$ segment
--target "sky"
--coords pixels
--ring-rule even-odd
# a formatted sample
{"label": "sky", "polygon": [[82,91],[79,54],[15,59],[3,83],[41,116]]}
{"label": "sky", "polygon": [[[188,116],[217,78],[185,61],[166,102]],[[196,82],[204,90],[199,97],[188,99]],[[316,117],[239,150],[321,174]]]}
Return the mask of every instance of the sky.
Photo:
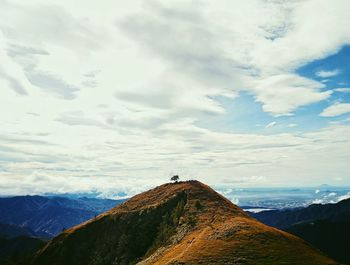
{"label": "sky", "polygon": [[197,179],[211,185],[223,185],[239,187],[311,186],[325,184],[350,187],[350,2],[346,0],[270,0],[130,1],[108,0],[102,1],[0,0],[0,124],[0,195],[58,193],[94,192],[106,197],[118,197],[129,196],[169,180],[176,173],[183,179]]}

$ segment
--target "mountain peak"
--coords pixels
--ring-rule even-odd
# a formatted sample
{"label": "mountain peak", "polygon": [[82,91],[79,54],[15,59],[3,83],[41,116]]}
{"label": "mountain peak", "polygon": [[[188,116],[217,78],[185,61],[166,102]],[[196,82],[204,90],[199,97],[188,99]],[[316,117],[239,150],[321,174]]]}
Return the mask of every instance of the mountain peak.
{"label": "mountain peak", "polygon": [[308,264],[336,264],[300,239],[289,234],[267,226],[250,217],[238,207],[206,185],[198,181],[188,181],[165,184],[135,196],[126,202],[81,225],[69,229],[54,239],[38,253],[32,264],[36,265],[49,264],[57,265],[84,264],[137,264],[141,265],[156,264]]}
{"label": "mountain peak", "polygon": [[168,200],[173,197],[178,195],[184,193],[189,197],[187,202],[193,202],[193,200],[208,204],[208,203],[215,204],[215,206],[225,206],[236,210],[242,212],[241,209],[234,205],[227,199],[218,193],[208,186],[200,182],[195,180],[185,181],[164,184],[148,191],[139,194],[131,198],[131,199],[106,213],[109,214],[122,209],[125,210],[131,210],[142,209],[150,207],[154,207]]}

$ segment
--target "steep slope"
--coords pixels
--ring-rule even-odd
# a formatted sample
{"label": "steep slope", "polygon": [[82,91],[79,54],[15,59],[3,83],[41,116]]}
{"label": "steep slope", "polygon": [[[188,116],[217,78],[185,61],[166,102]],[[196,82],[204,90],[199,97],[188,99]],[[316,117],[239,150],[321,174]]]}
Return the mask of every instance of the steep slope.
{"label": "steep slope", "polygon": [[273,211],[268,211],[252,214],[255,218],[268,225],[274,226],[302,238],[309,243],[318,248],[329,256],[338,261],[346,264],[350,264],[350,198],[337,203],[329,204],[314,204],[305,208]]}
{"label": "steep slope", "polygon": [[342,263],[346,264],[350,264],[350,218],[342,221],[319,220],[311,222],[298,224],[291,226],[285,230],[289,232],[302,238],[306,241],[310,243],[314,246],[318,248],[331,257],[336,260]]}
{"label": "steep slope", "polygon": [[109,200],[83,198],[75,199],[56,197],[32,196],[15,196],[17,197],[0,198],[0,222],[29,228],[42,237],[52,237],[60,233],[63,229],[68,228],[90,219],[99,214],[113,207],[119,203],[119,201]]}
{"label": "steep slope", "polygon": [[190,181],[163,185],[147,192],[139,194],[122,204],[90,221],[67,230],[55,238],[39,251],[33,260],[32,265],[80,265],[106,265],[117,264],[121,265],[134,264],[144,265],[151,264],[250,264],[301,264],[310,265],[337,264],[300,239],[289,234],[267,226],[250,217],[239,208],[207,186],[197,181]]}

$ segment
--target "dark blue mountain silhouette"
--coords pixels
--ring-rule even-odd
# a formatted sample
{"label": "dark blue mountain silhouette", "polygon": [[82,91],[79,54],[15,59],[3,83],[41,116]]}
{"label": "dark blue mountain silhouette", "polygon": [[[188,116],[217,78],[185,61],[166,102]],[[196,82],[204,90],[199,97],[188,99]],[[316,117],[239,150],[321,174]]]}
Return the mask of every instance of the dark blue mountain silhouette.
{"label": "dark blue mountain silhouette", "polygon": [[282,210],[278,210],[266,211],[258,213],[251,213],[251,215],[266,224],[277,227],[302,238],[334,259],[344,264],[350,264],[350,199],[346,199],[334,204],[313,204],[305,208]]}
{"label": "dark blue mountain silhouette", "polygon": [[124,200],[97,199],[93,198],[71,198],[55,197],[33,196],[15,196],[17,197],[0,198],[0,223],[15,225],[27,229],[27,228],[34,232],[35,236],[48,237],[55,236],[63,230],[88,220],[122,202]]}

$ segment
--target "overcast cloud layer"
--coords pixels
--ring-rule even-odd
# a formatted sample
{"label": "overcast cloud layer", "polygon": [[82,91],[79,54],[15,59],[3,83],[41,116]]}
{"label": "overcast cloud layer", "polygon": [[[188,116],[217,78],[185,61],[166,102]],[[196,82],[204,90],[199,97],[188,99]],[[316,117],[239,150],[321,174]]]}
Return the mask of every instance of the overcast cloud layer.
{"label": "overcast cloud layer", "polygon": [[[321,69],[314,74],[323,80],[303,76],[297,71],[300,67],[338,53],[342,47],[350,44],[350,4],[349,0],[241,1],[224,0],[210,1],[40,1],[0,1],[0,190],[1,194],[26,194],[97,191],[108,197],[127,196],[166,181],[173,174],[178,174],[184,178],[195,178],[210,184],[240,186],[281,186],[330,184],[339,185],[350,185],[349,165],[350,159],[350,103],[343,98],[333,100],[334,93],[348,94],[349,84],[329,88],[326,84],[327,80],[341,74],[341,69]],[[226,99],[235,104],[243,95],[251,97],[264,115],[270,116],[271,122],[260,125],[265,131],[253,130],[241,132],[238,124],[233,123],[229,131],[215,125],[203,126],[209,120],[214,121],[226,115],[241,115],[233,109],[228,110],[221,100]],[[304,125],[294,123],[293,118],[299,110],[325,121],[324,125],[312,130],[297,130]],[[321,102],[328,105],[317,113],[306,110]],[[290,119],[284,130],[275,119]],[[343,119],[331,120],[342,115]]]}

